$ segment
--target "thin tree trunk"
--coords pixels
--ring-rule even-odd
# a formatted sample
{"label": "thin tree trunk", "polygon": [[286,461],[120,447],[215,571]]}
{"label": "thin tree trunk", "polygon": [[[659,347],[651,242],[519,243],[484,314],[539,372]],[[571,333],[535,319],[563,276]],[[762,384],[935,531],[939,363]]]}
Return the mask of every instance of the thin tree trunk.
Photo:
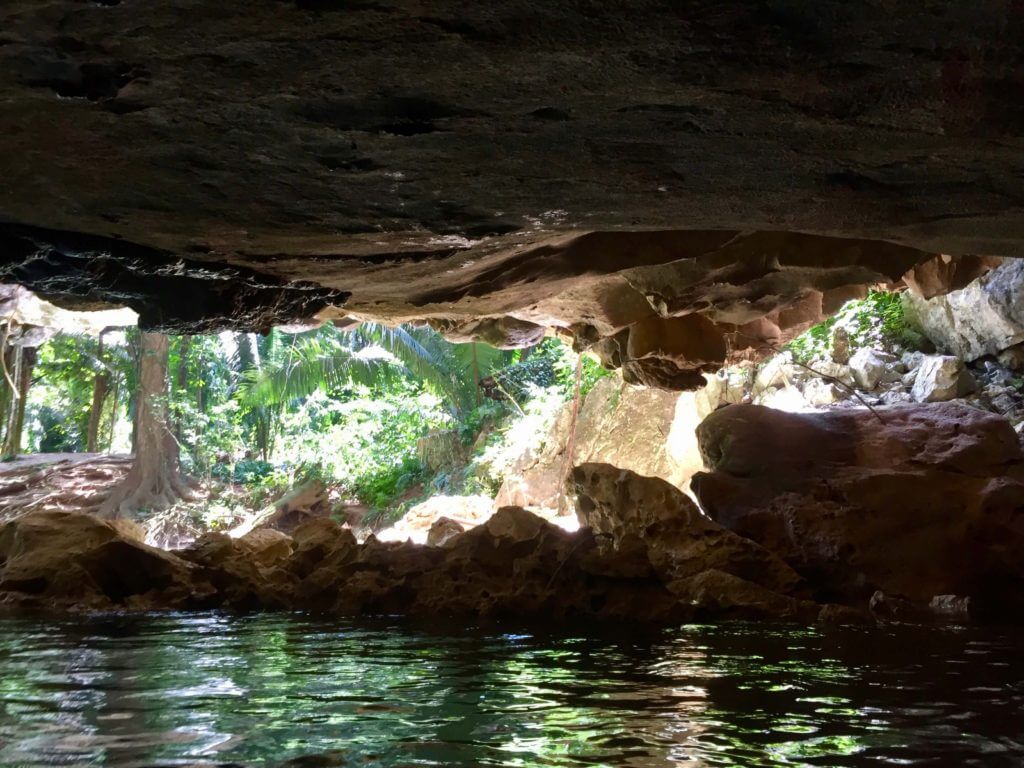
{"label": "thin tree trunk", "polygon": [[87,434],[87,452],[96,453],[99,449],[99,434],[103,410],[109,389],[109,375],[105,372],[100,372],[94,377],[91,408]]}
{"label": "thin tree trunk", "polygon": [[111,494],[100,509],[101,516],[116,517],[143,511],[157,511],[166,509],[182,499],[190,497],[190,492],[180,473],[178,445],[170,428],[167,411],[167,372],[169,341],[165,334],[142,332],[139,365],[139,390],[137,400],[135,460],[126,478]]}
{"label": "thin tree trunk", "polygon": [[[0,446],[6,441],[7,424],[10,418],[11,408],[14,401],[14,393],[5,375],[0,386]],[[4,370],[10,374],[14,367],[15,355],[15,347],[6,346],[3,350],[3,360]]]}
{"label": "thin tree trunk", "polygon": [[474,397],[476,406],[481,406],[480,381],[479,366],[478,362],[476,342],[471,342],[472,364],[472,370],[474,385]]}
{"label": "thin tree trunk", "polygon": [[8,426],[3,452],[4,460],[15,459],[22,451],[22,437],[24,425],[25,408],[33,371],[37,356],[37,350],[33,347],[18,347],[15,356],[15,380],[18,390],[17,400],[13,403],[9,413]]}
{"label": "thin tree trunk", "polygon": [[567,438],[562,476],[562,492],[559,499],[559,513],[563,515],[568,509],[568,499],[566,491],[571,482],[571,474],[574,468],[576,436],[576,430],[580,404],[583,357],[581,353],[577,359],[575,374],[574,394],[569,431]]}
{"label": "thin tree trunk", "polygon": [[[183,396],[186,392],[188,381],[188,356],[191,344],[191,336],[181,336],[179,342],[178,349],[179,359],[176,373],[175,390],[181,396],[180,401],[185,403],[185,399]],[[183,443],[183,424],[180,413],[175,423],[175,434],[179,443]]]}
{"label": "thin tree trunk", "polygon": [[90,453],[98,452],[99,434],[104,404],[109,390],[110,380],[109,375],[103,366],[103,336],[102,331],[98,340],[97,357],[100,367],[94,377],[91,407],[87,431],[87,442],[86,451]]}
{"label": "thin tree trunk", "polygon": [[110,405],[110,421],[108,429],[108,437],[106,443],[106,452],[111,453],[118,415],[120,381],[120,377],[114,379],[113,385],[109,399]]}

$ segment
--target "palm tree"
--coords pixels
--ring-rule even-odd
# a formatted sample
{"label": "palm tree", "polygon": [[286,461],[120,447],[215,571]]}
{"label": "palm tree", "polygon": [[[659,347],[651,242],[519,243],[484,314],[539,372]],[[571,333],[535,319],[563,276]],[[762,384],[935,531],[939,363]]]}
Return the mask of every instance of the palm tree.
{"label": "palm tree", "polygon": [[455,345],[446,342],[440,334],[426,327],[390,327],[374,323],[363,323],[353,329],[341,330],[329,325],[315,331],[293,336],[290,341],[271,346],[272,354],[243,372],[243,401],[251,408],[279,409],[287,402],[306,397],[323,388],[331,388],[351,383],[378,385],[403,376],[411,376],[423,382],[442,398],[454,417],[458,417],[478,403],[478,390],[481,376],[507,365],[513,354],[478,343]]}

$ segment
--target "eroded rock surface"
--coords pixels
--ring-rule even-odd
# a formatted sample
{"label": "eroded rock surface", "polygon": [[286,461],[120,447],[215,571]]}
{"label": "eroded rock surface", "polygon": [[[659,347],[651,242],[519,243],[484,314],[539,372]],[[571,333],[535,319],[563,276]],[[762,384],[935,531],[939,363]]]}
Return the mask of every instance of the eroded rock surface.
{"label": "eroded rock surface", "polygon": [[994,611],[1004,618],[1019,619],[1024,575],[1024,461],[1016,434],[1005,419],[961,404],[943,403],[866,410],[847,410],[794,414],[752,405],[733,405],[713,413],[699,428],[698,437],[709,472],[696,475],[691,484],[705,511],[723,526],[758,543],[787,562],[814,587],[816,600],[860,603],[876,591],[928,604],[937,595],[969,596],[979,612]]}
{"label": "eroded rock surface", "polygon": [[131,303],[147,326],[188,332],[335,316],[431,321],[453,336],[522,346],[552,327],[596,347],[632,381],[674,388],[700,387],[700,375],[766,338],[777,344],[839,295],[871,283],[897,280],[911,267],[928,293],[976,272],[948,266],[964,256],[1018,256],[1024,227],[1019,60],[1022,54],[1020,12],[1013,3],[939,1],[928,6],[851,1],[614,5],[564,2],[431,3],[223,2],[217,4],[8,0],[0,11],[0,138],[2,271],[10,278],[67,303]]}
{"label": "eroded rock surface", "polygon": [[904,300],[907,313],[939,349],[970,362],[986,355],[994,355],[1024,341],[1024,261],[1008,260],[982,277],[957,290],[941,296],[926,299],[909,292]]}
{"label": "eroded rock surface", "polygon": [[194,581],[194,566],[180,558],[142,543],[144,532],[138,526],[122,521],[110,522],[82,513],[45,511],[28,513],[0,527],[0,599],[4,599],[88,609],[102,609],[117,605],[129,608],[179,605],[198,598],[202,590]]}
{"label": "eroded rock surface", "polygon": [[775,555],[754,542],[729,531],[702,514],[692,500],[676,487],[659,478],[644,477],[606,464],[583,464],[573,472],[578,498],[577,511],[581,525],[606,538],[612,550],[645,554],[650,567],[673,593],[694,607],[717,613],[755,613],[766,616],[787,616],[814,615],[819,607],[798,598],[806,596],[799,575]]}
{"label": "eroded rock surface", "polygon": [[[801,597],[797,574],[762,548],[702,519],[686,498],[642,533],[613,539],[587,528],[572,534],[520,508],[504,507],[482,525],[463,532],[452,530],[434,546],[370,539],[360,545],[350,531],[327,517],[304,522],[291,536],[263,529],[235,539],[221,533],[206,534],[186,549],[170,553],[148,547],[136,539],[142,532],[85,515],[66,513],[31,513],[0,527],[0,603],[14,606],[106,610],[195,609],[301,609],[343,615],[392,614],[556,620],[581,617],[663,623],[725,616],[816,619],[821,607]],[[630,475],[632,484],[647,485],[651,480]]]}
{"label": "eroded rock surface", "polygon": [[[573,466],[585,463],[604,463],[648,477],[660,477],[677,486],[685,486],[692,474],[703,467],[693,432],[701,420],[718,405],[719,398],[737,394],[736,382],[728,383],[717,377],[710,377],[715,385],[694,393],[680,393],[626,384],[620,376],[612,375],[599,380],[583,401],[578,413],[573,451]],[[566,482],[571,469],[566,463],[566,450],[572,415],[570,402],[560,412],[542,441],[528,448],[514,463],[497,495],[498,504],[557,510],[564,506],[565,498],[574,498]]]}

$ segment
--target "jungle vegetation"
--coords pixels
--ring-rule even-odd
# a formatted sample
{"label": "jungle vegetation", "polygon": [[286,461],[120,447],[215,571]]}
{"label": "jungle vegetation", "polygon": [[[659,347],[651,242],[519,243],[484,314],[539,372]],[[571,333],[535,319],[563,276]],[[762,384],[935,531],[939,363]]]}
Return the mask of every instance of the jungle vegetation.
{"label": "jungle vegetation", "polygon": [[[10,378],[3,403],[5,457],[31,452],[61,453],[94,452],[131,453],[136,457],[128,477],[102,507],[105,514],[141,516],[188,499],[194,486],[224,484],[246,488],[246,504],[257,505],[304,479],[319,478],[381,515],[396,516],[406,501],[436,493],[494,493],[510,457],[506,448],[510,430],[544,432],[559,408],[574,397],[584,395],[604,371],[553,337],[528,350],[502,351],[480,343],[450,344],[429,327],[388,327],[367,323],[350,330],[326,326],[298,334],[276,329],[265,335],[229,332],[206,336],[173,336],[130,329],[109,329],[98,338],[61,333],[9,363]],[[441,466],[430,460],[423,445],[441,440],[453,456]]]}

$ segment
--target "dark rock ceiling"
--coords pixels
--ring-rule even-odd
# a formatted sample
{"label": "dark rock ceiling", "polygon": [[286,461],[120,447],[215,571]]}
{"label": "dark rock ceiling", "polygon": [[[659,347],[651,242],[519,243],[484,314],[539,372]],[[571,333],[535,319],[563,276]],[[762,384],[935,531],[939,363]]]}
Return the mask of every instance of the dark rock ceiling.
{"label": "dark rock ceiling", "polygon": [[429,320],[452,334],[514,344],[533,340],[541,327],[559,327],[585,344],[603,344],[607,359],[649,352],[655,380],[674,383],[723,356],[704,342],[751,323],[796,327],[779,315],[795,308],[803,321],[857,284],[893,280],[932,255],[1024,256],[1024,2],[847,0],[458,2],[441,0],[3,0],[0,15],[0,265],[11,278],[65,300],[134,302],[149,325],[196,330],[225,325],[254,328],[319,315]]}

